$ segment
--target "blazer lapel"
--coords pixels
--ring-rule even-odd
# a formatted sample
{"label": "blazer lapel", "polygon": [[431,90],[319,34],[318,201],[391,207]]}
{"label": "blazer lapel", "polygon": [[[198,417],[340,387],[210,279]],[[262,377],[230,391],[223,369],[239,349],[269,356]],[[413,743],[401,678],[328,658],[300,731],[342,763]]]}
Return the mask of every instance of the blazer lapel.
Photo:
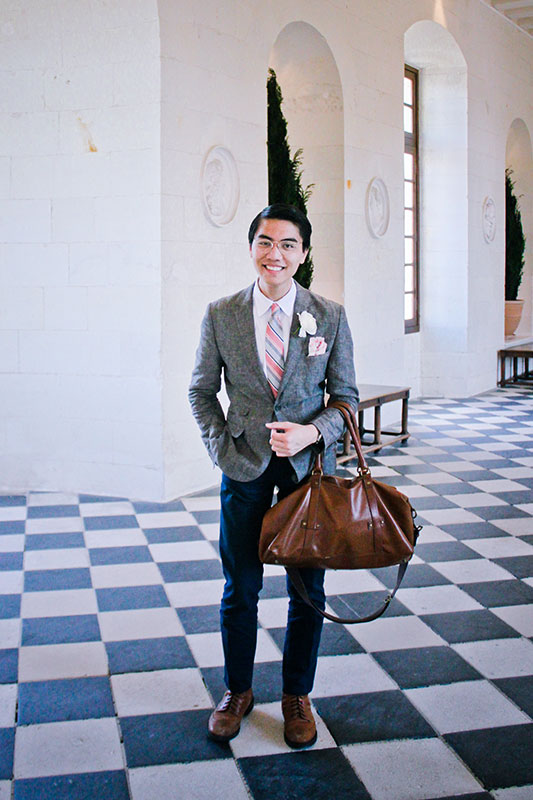
{"label": "blazer lapel", "polygon": [[234,312],[236,325],[235,329],[238,333],[238,340],[236,344],[239,359],[249,376],[250,384],[255,380],[263,389],[271,395],[271,390],[260,361],[257,349],[253,311],[253,284],[244,291],[236,302]]}

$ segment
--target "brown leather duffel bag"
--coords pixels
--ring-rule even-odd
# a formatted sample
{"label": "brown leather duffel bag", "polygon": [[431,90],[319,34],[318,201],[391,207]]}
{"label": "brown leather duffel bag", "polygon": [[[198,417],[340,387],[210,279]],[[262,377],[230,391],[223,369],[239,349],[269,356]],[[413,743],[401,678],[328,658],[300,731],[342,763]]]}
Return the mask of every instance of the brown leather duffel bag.
{"label": "brown leather duffel bag", "polygon": [[[336,401],[327,405],[338,409],[343,414],[358,457],[357,477],[345,478],[323,474],[320,454],[317,455],[313,471],[300,487],[268,510],[263,520],[259,546],[259,557],[263,563],[284,565],[291,579],[305,601],[330,620],[346,623],[370,621],[384,613],[400,584],[413,551],[420,528],[414,524],[415,512],[406,496],[392,486],[373,479],[362,452],[354,411],[347,403]],[[309,599],[298,568],[357,569],[390,566],[400,564],[396,585],[380,609],[367,617],[351,619],[336,617],[321,610]]]}

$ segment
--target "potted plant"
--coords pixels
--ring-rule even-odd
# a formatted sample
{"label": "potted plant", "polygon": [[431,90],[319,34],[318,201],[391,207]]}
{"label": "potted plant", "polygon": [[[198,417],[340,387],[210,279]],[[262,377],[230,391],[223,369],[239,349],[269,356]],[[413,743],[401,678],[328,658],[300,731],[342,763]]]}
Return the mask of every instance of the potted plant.
{"label": "potted plant", "polygon": [[506,194],[506,238],[505,261],[505,336],[513,335],[520,322],[524,301],[517,299],[518,291],[522,280],[524,263],[525,239],[522,225],[520,208],[514,190],[514,183],[511,177],[513,171],[508,167],[505,172]]}

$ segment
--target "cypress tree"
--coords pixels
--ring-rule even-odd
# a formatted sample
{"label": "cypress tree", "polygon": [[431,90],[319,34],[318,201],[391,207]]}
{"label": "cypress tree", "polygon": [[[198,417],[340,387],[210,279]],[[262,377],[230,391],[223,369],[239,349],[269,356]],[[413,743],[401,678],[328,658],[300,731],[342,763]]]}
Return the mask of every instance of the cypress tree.
{"label": "cypress tree", "polygon": [[517,198],[514,192],[514,183],[511,177],[512,169],[506,169],[505,173],[506,193],[506,239],[505,262],[505,300],[516,300],[518,292],[522,279],[524,263],[524,254],[526,242],[521,221],[521,213]]}
{"label": "cypress tree", "polygon": [[[307,215],[307,202],[311,196],[313,184],[309,184],[304,190],[302,183],[302,148],[297,149],[292,157],[288,140],[287,123],[282,110],[283,97],[274,70],[270,68],[267,83],[268,134],[267,146],[268,160],[269,204],[279,202],[293,205]],[[313,275],[313,265],[310,247],[305,261],[298,269],[294,278],[305,288],[310,288]]]}

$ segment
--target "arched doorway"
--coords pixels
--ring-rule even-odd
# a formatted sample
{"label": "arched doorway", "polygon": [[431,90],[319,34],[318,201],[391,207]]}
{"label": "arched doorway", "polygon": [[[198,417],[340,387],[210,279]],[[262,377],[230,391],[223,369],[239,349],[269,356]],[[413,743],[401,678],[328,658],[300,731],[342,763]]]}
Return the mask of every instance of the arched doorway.
{"label": "arched doorway", "polygon": [[334,57],[324,37],[312,26],[304,22],[295,22],[286,26],[278,36],[271,50],[269,65],[274,69],[284,98],[283,111],[288,123],[288,136],[292,151],[303,148],[303,185],[314,184],[313,193],[308,203],[308,212],[313,225],[313,258],[314,266],[313,291],[340,302],[344,300],[344,120],[342,87]]}
{"label": "arched doorway", "polygon": [[505,160],[505,166],[513,171],[512,177],[521,212],[523,230],[526,238],[525,263],[522,281],[519,291],[519,298],[524,300],[524,306],[520,324],[514,337],[529,336],[533,331],[533,154],[530,134],[526,125],[521,119],[517,118],[511,124],[507,138]]}

